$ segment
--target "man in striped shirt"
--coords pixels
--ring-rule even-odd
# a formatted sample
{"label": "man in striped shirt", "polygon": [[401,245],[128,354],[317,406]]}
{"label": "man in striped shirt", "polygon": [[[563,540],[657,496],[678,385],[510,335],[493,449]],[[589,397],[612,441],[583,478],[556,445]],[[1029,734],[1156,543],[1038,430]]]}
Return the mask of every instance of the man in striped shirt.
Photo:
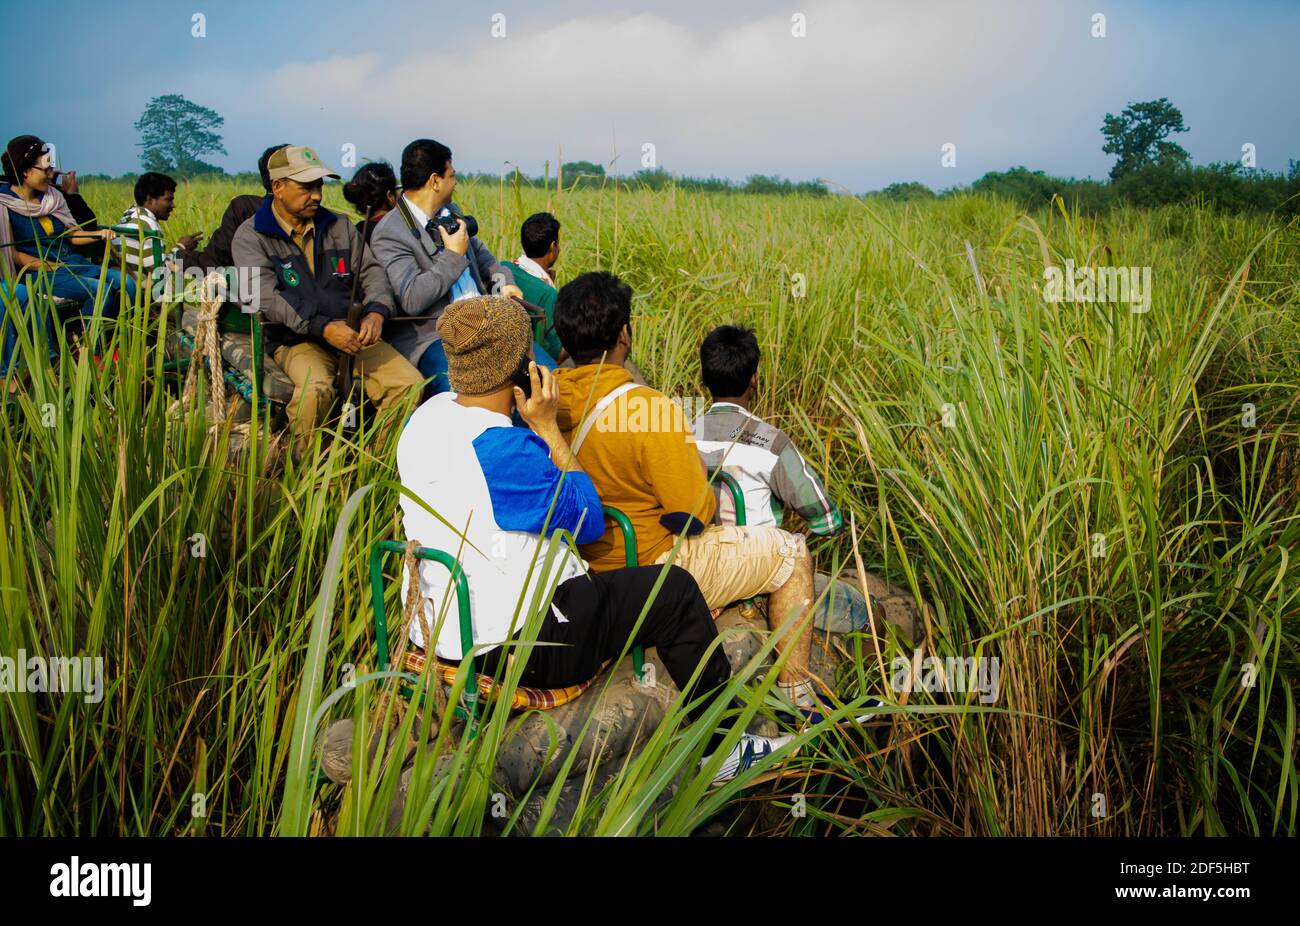
{"label": "man in striped shirt", "polygon": [[[134,188],[135,205],[125,210],[119,225],[140,229],[136,235],[126,234],[113,238],[113,244],[121,249],[126,266],[143,278],[148,277],[155,267],[154,246],[147,232],[163,233],[161,223],[170,217],[175,205],[176,182],[169,176],[155,172],[146,172],[139,177]],[[201,232],[182,237],[165,257],[173,258],[181,251],[192,251],[203,237]]]}
{"label": "man in striped shirt", "polygon": [[[694,424],[695,441],[709,471],[721,467],[738,481],[744,494],[746,526],[782,525],[784,506],[788,506],[804,518],[811,532],[822,536],[836,533],[843,525],[842,515],[819,478],[784,432],[750,412],[748,408],[756,391],[760,351],[752,330],[729,325],[716,328],[707,335],[701,347],[701,375],[715,402]],[[718,519],[734,524],[735,515],[729,493],[722,492]]]}
{"label": "man in striped shirt", "polygon": [[[811,533],[821,536],[836,534],[843,526],[843,517],[820,478],[783,431],[750,412],[749,407],[756,392],[760,350],[752,330],[734,326],[721,326],[708,333],[701,347],[701,377],[715,402],[693,425],[695,442],[708,470],[720,468],[737,480],[744,494],[746,525],[781,527],[786,506],[800,514]],[[814,594],[820,601],[814,619],[815,627],[841,633],[863,630],[870,622],[869,606],[857,585],[819,572],[814,574]],[[733,499],[726,490],[720,492],[717,518],[720,523],[736,523]]]}

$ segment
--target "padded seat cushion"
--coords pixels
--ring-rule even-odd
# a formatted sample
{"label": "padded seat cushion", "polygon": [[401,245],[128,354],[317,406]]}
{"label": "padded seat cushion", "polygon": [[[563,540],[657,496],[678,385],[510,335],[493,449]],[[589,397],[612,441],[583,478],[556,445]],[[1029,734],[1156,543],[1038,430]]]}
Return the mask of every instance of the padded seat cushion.
{"label": "padded seat cushion", "polygon": [[[598,672],[595,677],[577,685],[555,689],[542,689],[519,686],[515,689],[511,710],[549,710],[573,701],[588,689],[599,677]],[[424,653],[413,649],[406,654],[404,661],[406,671],[419,675],[423,673],[427,660]],[[454,683],[459,667],[437,660],[435,670],[442,681],[448,684]],[[478,673],[477,680],[479,693],[484,699],[492,697],[494,688],[493,676]]]}
{"label": "padded seat cushion", "polygon": [[[228,369],[246,384],[249,392],[246,398],[251,396],[253,357],[252,339],[249,333],[223,330],[220,335],[222,357]],[[266,399],[285,406],[292,400],[294,385],[287,375],[271,358],[264,356],[261,388]],[[182,313],[181,326],[181,343],[187,356],[193,349],[198,325],[198,311],[187,306]]]}

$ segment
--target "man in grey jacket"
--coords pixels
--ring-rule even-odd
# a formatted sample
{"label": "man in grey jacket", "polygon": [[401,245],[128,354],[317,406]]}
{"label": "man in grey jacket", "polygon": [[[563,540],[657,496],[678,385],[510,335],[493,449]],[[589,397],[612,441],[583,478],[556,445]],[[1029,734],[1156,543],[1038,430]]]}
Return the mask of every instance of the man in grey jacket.
{"label": "man in grey jacket", "polygon": [[[255,214],[237,229],[231,246],[236,266],[256,269],[259,285],[240,295],[246,311],[257,312],[263,321],[267,351],[294,383],[294,394],[287,410],[297,455],[305,451],[315,427],[324,419],[335,397],[334,380],[340,353],[351,355],[366,393],[381,409],[412,396],[421,382],[419,373],[398,351],[380,339],[384,323],[392,309],[392,296],[385,273],[370,253],[361,261],[361,237],[352,224],[321,206],[324,177],[338,178],[308,147],[290,146],[275,152],[268,161],[271,191]],[[349,326],[347,318],[353,290],[353,275],[360,273],[357,299],[363,308],[358,331]]]}
{"label": "man in grey jacket", "polygon": [[[446,357],[436,329],[436,322],[449,303],[476,295],[497,294],[523,299],[509,268],[498,261],[476,236],[471,237],[463,218],[453,234],[431,220],[445,209],[451,209],[456,177],[450,148],[432,139],[418,139],[405,146],[399,171],[403,191],[396,206],[375,227],[370,242],[373,255],[384,267],[400,309],[385,325],[385,334],[396,349],[416,366],[434,394],[448,390]],[[553,360],[538,353],[537,361],[554,367]]]}

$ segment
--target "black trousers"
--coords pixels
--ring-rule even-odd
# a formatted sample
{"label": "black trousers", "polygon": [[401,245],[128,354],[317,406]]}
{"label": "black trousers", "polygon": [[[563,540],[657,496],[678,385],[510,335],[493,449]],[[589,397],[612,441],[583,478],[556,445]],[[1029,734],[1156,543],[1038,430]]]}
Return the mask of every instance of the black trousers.
{"label": "black trousers", "polygon": [[[632,630],[664,566],[635,567],[575,577],[559,585],[537,635],[539,642],[561,645],[533,646],[520,683],[531,687],[556,688],[578,684],[594,676],[605,661],[618,655],[631,637],[632,645],[653,646],[676,686],[690,699],[724,686],[731,674],[730,665],[720,645],[709,654],[693,691],[687,691],[688,683],[717,634],[716,625],[694,578],[685,569],[669,565],[664,581],[635,635]],[[479,671],[494,672],[501,653],[499,647],[480,657]],[[708,704],[703,702],[690,713],[694,721]]]}

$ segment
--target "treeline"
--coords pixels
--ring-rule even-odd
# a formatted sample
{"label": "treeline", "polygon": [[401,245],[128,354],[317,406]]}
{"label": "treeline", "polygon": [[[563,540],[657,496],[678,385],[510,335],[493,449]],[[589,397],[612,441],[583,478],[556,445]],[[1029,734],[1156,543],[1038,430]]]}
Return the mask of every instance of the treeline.
{"label": "treeline", "polygon": [[[620,175],[616,178],[621,186],[661,191],[671,186],[684,190],[705,192],[828,195],[829,191],[823,182],[817,181],[795,181],[775,175],[751,175],[741,182],[715,177],[701,178],[675,175],[661,167],[644,169],[630,175]],[[575,161],[563,163],[558,180],[565,189],[598,188],[612,183],[615,177],[606,175],[604,166],[590,161]],[[556,175],[531,176],[518,172],[505,175],[505,181],[531,187],[554,186],[557,181]],[[460,176],[493,182],[502,179],[499,175],[488,173],[467,173]]]}
{"label": "treeline", "polygon": [[[1053,176],[1021,166],[1005,171],[989,172],[971,184],[937,191],[919,182],[897,182],[864,197],[900,201],[932,200],[972,192],[996,195],[1013,200],[1028,210],[1050,205],[1054,195],[1060,195],[1071,210],[1095,215],[1121,204],[1145,207],[1182,203],[1203,203],[1227,212],[1260,211],[1291,215],[1300,214],[1300,161],[1291,160],[1286,174],[1246,168],[1236,161],[1199,166],[1180,164],[1150,164],[1138,167],[1116,179],[1104,181]],[[661,190],[674,185],[679,190],[722,193],[830,195],[821,181],[794,181],[777,176],[752,175],[742,182],[715,177],[701,178],[674,175],[661,167],[617,178],[622,187]],[[602,166],[588,162],[565,163],[559,179],[565,189],[598,188],[612,183],[615,178],[606,175]],[[502,181],[532,187],[555,186],[557,177],[465,172],[460,178],[494,183]],[[230,175],[218,173],[204,175],[225,178],[256,188],[261,180],[254,171]],[[106,175],[88,174],[83,179],[114,179]],[[126,174],[115,179],[134,181],[138,174]]]}
{"label": "treeline", "polygon": [[[1194,167],[1189,153],[1171,139],[1189,130],[1179,109],[1165,97],[1155,100],[1129,103],[1119,115],[1107,113],[1102,123],[1103,151],[1117,157],[1107,181],[1056,177],[1021,166],[987,173],[973,183],[937,192],[919,182],[894,183],[864,197],[901,201],[926,200],[973,192],[1009,198],[1028,210],[1050,205],[1058,194],[1075,212],[1100,213],[1122,204],[1145,207],[1194,202],[1230,212],[1259,211],[1293,215],[1300,211],[1300,162],[1290,161],[1286,175],[1258,169],[1233,161]],[[174,93],[152,99],[135,126],[141,133],[142,166],[181,178],[222,177],[257,189],[261,180],[254,171],[229,175],[201,158],[226,151],[218,133],[225,120],[217,113]],[[560,185],[566,189],[600,188],[614,181],[625,187],[660,190],[670,187],[701,192],[825,196],[830,192],[822,180],[794,181],[774,175],[751,175],[739,183],[725,178],[677,176],[660,167],[641,170],[629,176],[607,177],[605,166],[589,160],[564,161],[556,177],[547,163],[542,176],[529,176],[517,169],[513,174],[461,173],[464,178],[534,187]],[[115,179],[134,181],[138,174],[127,174]],[[84,178],[113,179],[92,173]]]}
{"label": "treeline", "polygon": [[[673,186],[679,189],[705,192],[828,195],[828,188],[821,181],[795,181],[775,175],[752,175],[741,181],[715,177],[701,178],[675,175],[662,168],[641,170],[631,175],[618,175],[617,180],[624,187],[660,190]],[[613,183],[616,177],[606,176],[603,166],[585,161],[564,163],[559,179],[565,189],[583,189],[596,188]],[[554,187],[557,181],[556,175],[529,176],[521,172],[502,175],[486,172],[458,171],[458,178],[495,183],[504,179],[508,184],[517,182],[522,186],[540,188],[544,186]],[[216,167],[183,175],[185,179],[224,179],[260,187],[260,178],[256,172],[225,173]],[[126,173],[114,178],[106,174],[85,174],[82,179],[118,180],[134,182],[139,173]]]}
{"label": "treeline", "polygon": [[1197,166],[1185,164],[1146,164],[1110,181],[1083,180],[1051,176],[1022,166],[999,172],[989,172],[969,186],[953,187],[937,193],[919,182],[895,183],[866,196],[898,201],[935,199],[970,192],[992,194],[1013,200],[1028,209],[1050,205],[1054,195],[1060,195],[1071,210],[1096,214],[1122,204],[1145,207],[1184,203],[1201,203],[1228,212],[1259,211],[1293,215],[1300,211],[1300,162],[1291,160],[1286,174],[1245,167],[1237,161]]}

